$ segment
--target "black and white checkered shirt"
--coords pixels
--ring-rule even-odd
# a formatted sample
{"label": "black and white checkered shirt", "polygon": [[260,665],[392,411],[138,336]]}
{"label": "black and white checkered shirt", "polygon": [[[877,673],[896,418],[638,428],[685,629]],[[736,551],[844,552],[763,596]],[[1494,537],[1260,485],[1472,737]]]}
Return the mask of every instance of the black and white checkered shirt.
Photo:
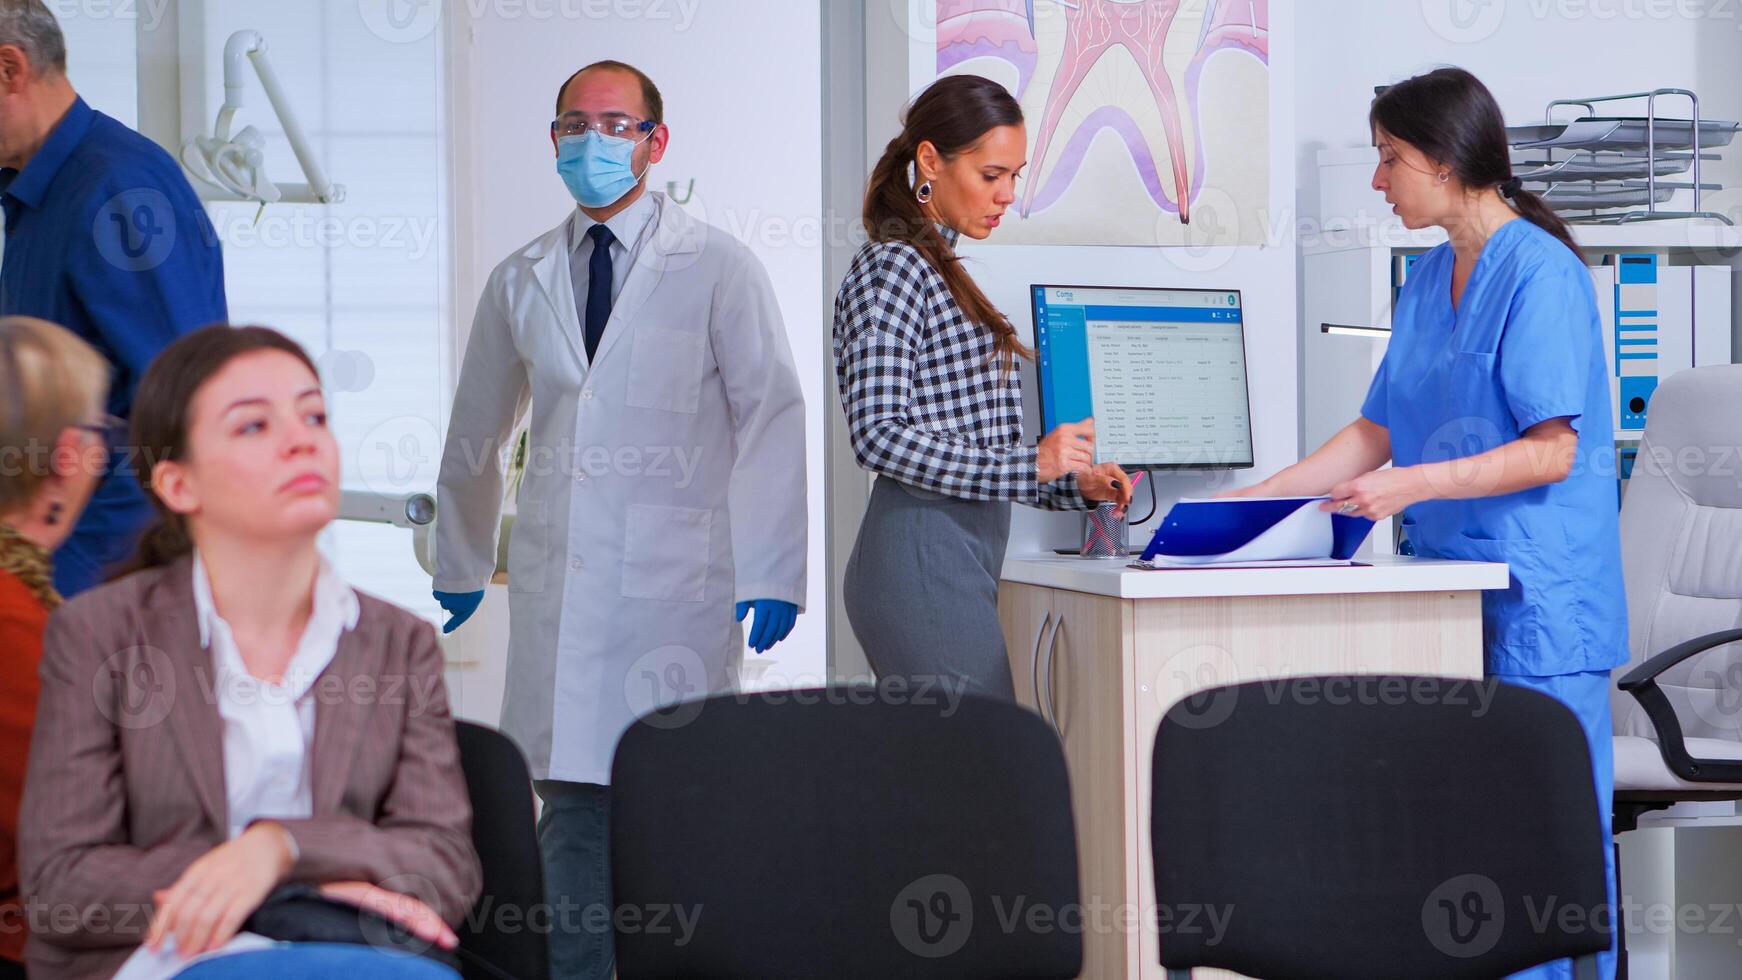
{"label": "black and white checkered shirt", "polygon": [[1047,485],[1038,484],[1037,446],[1025,445],[1020,374],[1001,367],[994,333],[966,318],[941,275],[915,247],[899,242],[868,242],[858,253],[834,301],[833,344],[838,384],[857,461],[871,472],[960,499],[1013,501],[1053,509],[1087,509],[1073,474]]}

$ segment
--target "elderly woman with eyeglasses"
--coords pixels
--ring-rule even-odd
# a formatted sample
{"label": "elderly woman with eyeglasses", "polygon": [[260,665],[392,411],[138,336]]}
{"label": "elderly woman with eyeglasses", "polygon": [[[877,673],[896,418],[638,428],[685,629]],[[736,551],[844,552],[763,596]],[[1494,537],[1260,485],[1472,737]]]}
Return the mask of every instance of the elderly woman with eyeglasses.
{"label": "elderly woman with eyeglasses", "polygon": [[25,926],[16,861],[18,815],[38,691],[38,666],[48,616],[61,602],[52,582],[51,553],[65,540],[107,467],[109,434],[117,425],[101,414],[109,386],[109,367],[94,348],[59,326],[27,317],[0,317],[0,978],[23,977]]}

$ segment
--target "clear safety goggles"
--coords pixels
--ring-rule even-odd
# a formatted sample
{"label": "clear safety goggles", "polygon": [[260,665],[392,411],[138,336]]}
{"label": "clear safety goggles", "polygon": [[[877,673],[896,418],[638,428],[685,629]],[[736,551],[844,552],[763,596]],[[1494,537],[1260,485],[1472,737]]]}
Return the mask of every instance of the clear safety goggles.
{"label": "clear safety goggles", "polygon": [[586,113],[570,112],[562,115],[552,122],[551,127],[553,134],[560,138],[584,135],[589,130],[613,138],[636,139],[639,134],[651,132],[658,124],[650,120],[641,120],[625,114],[607,114],[591,118]]}

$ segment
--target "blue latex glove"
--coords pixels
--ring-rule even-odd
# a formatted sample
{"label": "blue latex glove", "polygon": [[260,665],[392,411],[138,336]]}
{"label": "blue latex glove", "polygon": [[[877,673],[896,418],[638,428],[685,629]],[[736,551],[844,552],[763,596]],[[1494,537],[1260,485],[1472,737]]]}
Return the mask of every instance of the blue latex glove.
{"label": "blue latex glove", "polygon": [[451,633],[471,617],[479,606],[486,593],[482,590],[464,593],[450,593],[434,589],[433,595],[443,609],[453,615],[441,629],[444,634]]}
{"label": "blue latex glove", "polygon": [[792,603],[769,599],[738,602],[736,606],[736,620],[742,622],[752,607],[756,608],[756,615],[748,641],[749,646],[757,653],[763,653],[786,638],[796,623],[798,608]]}

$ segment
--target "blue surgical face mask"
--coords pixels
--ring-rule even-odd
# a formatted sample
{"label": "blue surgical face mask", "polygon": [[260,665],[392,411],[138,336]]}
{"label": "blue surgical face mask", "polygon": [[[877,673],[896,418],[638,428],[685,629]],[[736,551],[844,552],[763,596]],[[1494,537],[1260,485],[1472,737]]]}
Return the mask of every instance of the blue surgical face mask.
{"label": "blue surgical face mask", "polygon": [[608,206],[623,197],[639,183],[641,176],[633,173],[632,160],[634,151],[641,141],[609,136],[590,130],[578,136],[566,136],[558,139],[557,169],[572,196],[584,207],[596,208]]}

